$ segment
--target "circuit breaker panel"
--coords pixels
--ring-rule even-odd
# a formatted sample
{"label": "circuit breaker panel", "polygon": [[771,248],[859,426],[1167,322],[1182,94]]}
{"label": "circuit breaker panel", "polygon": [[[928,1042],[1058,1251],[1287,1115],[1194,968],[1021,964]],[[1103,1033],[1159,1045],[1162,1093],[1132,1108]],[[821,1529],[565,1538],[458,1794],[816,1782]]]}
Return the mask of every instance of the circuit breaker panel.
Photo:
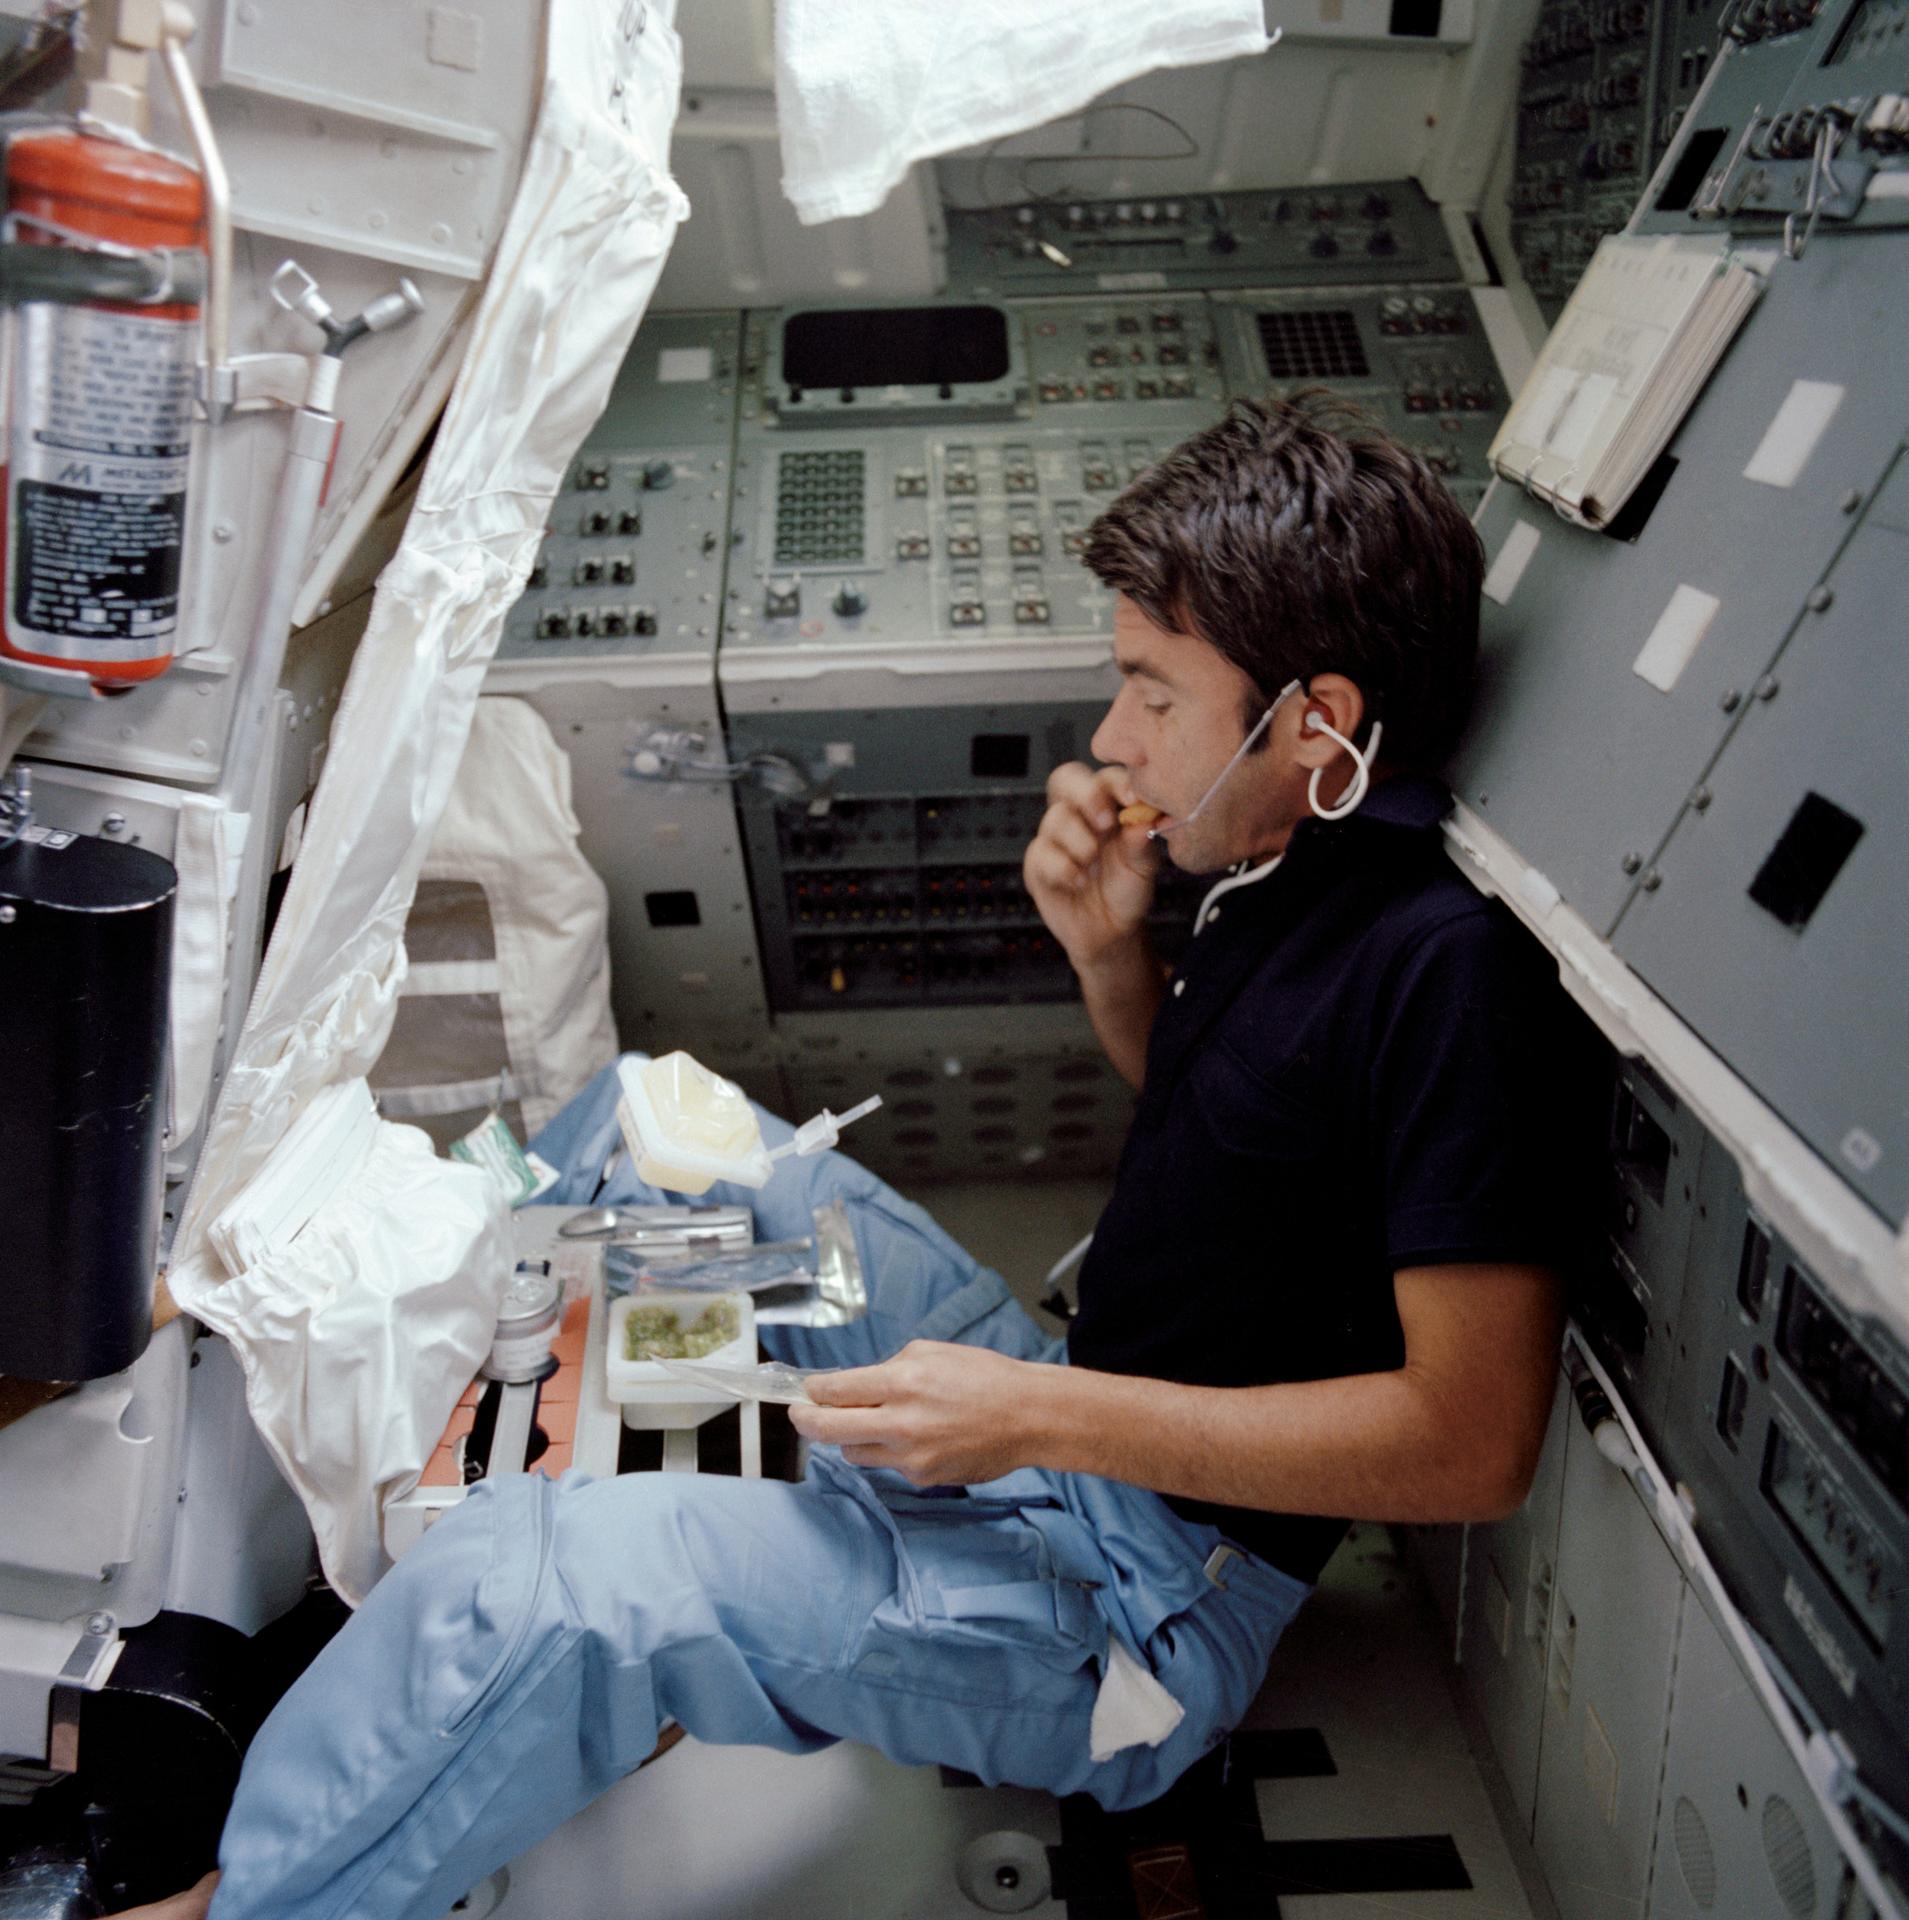
{"label": "circuit breaker panel", "polygon": [[[1548,319],[1554,320],[1602,238],[1627,224],[1644,186],[1669,147],[1716,56],[1720,33],[1712,0],[1545,0],[1523,54],[1518,104],[1516,165],[1509,197],[1518,266]],[[1741,9],[1738,14],[1809,15],[1813,4]]]}
{"label": "circuit breaker panel", "polygon": [[1436,210],[1416,181],[1380,181],[1276,192],[1210,193],[1113,200],[1048,200],[950,213],[949,270],[952,285],[998,295],[1382,283],[1443,276],[1450,263],[1450,245]]}

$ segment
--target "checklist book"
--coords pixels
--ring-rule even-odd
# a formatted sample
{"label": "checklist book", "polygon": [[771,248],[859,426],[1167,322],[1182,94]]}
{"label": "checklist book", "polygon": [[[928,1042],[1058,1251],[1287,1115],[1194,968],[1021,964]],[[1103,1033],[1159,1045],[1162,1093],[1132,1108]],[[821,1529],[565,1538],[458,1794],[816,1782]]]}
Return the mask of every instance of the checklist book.
{"label": "checklist book", "polygon": [[1733,252],[1727,237],[1617,235],[1602,242],[1493,442],[1489,455],[1495,470],[1579,524],[1607,528],[1669,442],[1763,289],[1763,277],[1751,258]]}

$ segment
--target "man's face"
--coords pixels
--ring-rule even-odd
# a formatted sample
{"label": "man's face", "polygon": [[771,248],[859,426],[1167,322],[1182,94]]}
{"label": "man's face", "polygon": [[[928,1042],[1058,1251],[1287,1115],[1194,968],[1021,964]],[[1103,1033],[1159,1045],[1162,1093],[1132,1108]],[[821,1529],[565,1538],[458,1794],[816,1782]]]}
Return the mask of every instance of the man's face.
{"label": "man's face", "polygon": [[[1123,593],[1115,601],[1115,658],[1125,682],[1090,743],[1098,760],[1125,768],[1136,797],[1166,813],[1159,827],[1172,828],[1196,808],[1263,710],[1251,680],[1206,641],[1158,627]],[[1306,809],[1306,770],[1294,758],[1304,701],[1296,696],[1283,706],[1258,747],[1241,761],[1197,819],[1163,841],[1176,866],[1193,873],[1215,872],[1242,859],[1279,852]]]}

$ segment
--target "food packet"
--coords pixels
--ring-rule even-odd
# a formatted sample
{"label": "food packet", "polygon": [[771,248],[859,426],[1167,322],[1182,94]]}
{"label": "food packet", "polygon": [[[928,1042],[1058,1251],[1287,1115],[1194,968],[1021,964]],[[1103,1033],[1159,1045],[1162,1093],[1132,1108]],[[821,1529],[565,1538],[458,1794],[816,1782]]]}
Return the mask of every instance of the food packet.
{"label": "food packet", "polygon": [[772,1295],[780,1300],[809,1295],[797,1323],[813,1327],[844,1326],[867,1312],[867,1287],[847,1210],[839,1199],[813,1209],[814,1240],[761,1243],[745,1247],[688,1251],[635,1244],[608,1244],[602,1253],[605,1285],[610,1298],[654,1288],[680,1292],[749,1292],[762,1307]]}
{"label": "food packet", "polygon": [[606,1283],[612,1296],[662,1287],[673,1292],[756,1293],[785,1286],[810,1284],[813,1278],[812,1246],[808,1241],[761,1244],[692,1255],[612,1245],[603,1253]]}

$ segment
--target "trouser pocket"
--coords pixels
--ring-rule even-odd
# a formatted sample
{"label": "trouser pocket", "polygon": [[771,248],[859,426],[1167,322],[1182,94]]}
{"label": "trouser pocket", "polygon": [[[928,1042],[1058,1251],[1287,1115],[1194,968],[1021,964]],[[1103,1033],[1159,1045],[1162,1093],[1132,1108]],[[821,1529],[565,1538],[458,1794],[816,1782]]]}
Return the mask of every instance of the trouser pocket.
{"label": "trouser pocket", "polygon": [[536,1631],[552,1586],[551,1557],[554,1490],[541,1475],[514,1476],[495,1484],[487,1501],[491,1556],[472,1598],[472,1624],[481,1646],[487,1642],[496,1649],[474,1684],[440,1723],[439,1733],[448,1740],[458,1738],[524,1667],[539,1636]]}
{"label": "trouser pocket", "polygon": [[1020,1510],[997,1501],[926,1497],[892,1488],[820,1451],[812,1470],[868,1509],[893,1552],[895,1581],[850,1646],[850,1666],[875,1677],[906,1670],[921,1689],[985,1704],[1004,1704],[1072,1678],[1105,1656],[1107,1627],[1094,1602],[1094,1582],[1068,1576],[1058,1565],[1045,1535]]}

